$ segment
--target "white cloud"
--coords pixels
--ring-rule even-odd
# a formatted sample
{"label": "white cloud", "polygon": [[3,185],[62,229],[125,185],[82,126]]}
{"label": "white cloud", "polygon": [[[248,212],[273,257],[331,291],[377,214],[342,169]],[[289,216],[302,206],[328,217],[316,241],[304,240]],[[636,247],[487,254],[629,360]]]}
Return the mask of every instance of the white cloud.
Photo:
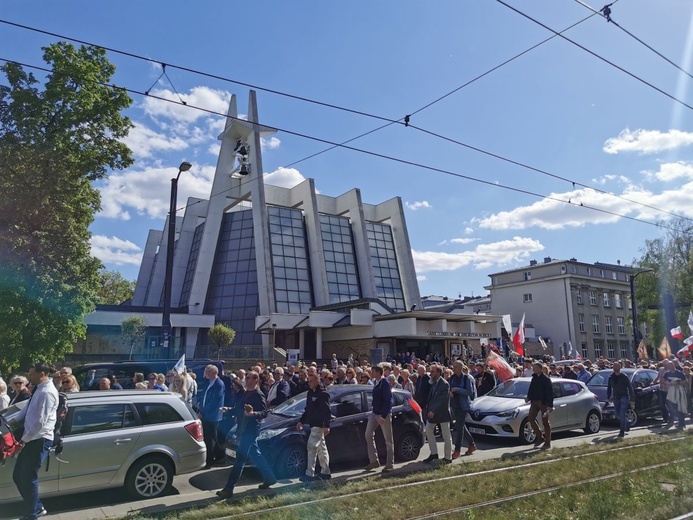
{"label": "white cloud", "polygon": [[261,151],[271,150],[275,149],[279,147],[281,143],[280,139],[274,137],[268,138],[270,139],[265,138],[261,138]]}
{"label": "white cloud", "polygon": [[150,128],[140,123],[135,123],[133,128],[129,132],[128,136],[122,139],[122,140],[132,151],[136,158],[149,158],[155,151],[161,151],[182,150],[188,147],[187,142],[178,137],[161,134]]}
{"label": "white cloud", "polygon": [[657,172],[644,172],[650,175],[661,181],[670,181],[682,178],[693,178],[693,163],[689,162],[680,161],[673,163],[667,163],[661,164]]}
{"label": "white cloud", "polygon": [[218,156],[220,152],[221,146],[220,142],[215,142],[208,147],[208,152],[216,157],[218,157]]}
{"label": "white cloud", "polygon": [[[170,179],[177,174],[177,166],[167,167],[155,166],[138,169],[131,169],[111,175],[100,188],[102,204],[102,209],[98,216],[112,219],[129,220],[131,216],[131,211],[154,218],[165,218],[168,212],[170,201]],[[194,165],[190,171],[183,173],[180,177],[178,185],[178,207],[183,206],[189,197],[208,198],[210,193],[214,171],[213,166],[199,165]]]}
{"label": "white cloud", "polygon": [[412,253],[417,272],[444,271],[449,271],[472,265],[478,269],[486,269],[494,265],[501,266],[521,262],[535,252],[544,250],[544,246],[535,239],[523,237],[513,237],[513,239],[486,244],[480,244],[473,250],[457,253],[434,252],[430,251],[422,252],[413,250]]}
{"label": "white cloud", "polygon": [[304,181],[305,177],[297,170],[293,168],[287,168],[281,167],[274,171],[266,174],[264,176],[265,183],[287,188],[290,188]]}
{"label": "white cloud", "polygon": [[454,239],[444,240],[443,241],[438,243],[438,245],[457,244],[467,244],[480,240],[479,238],[452,238]]}
{"label": "white cloud", "polygon": [[617,154],[621,152],[638,152],[642,154],[650,154],[673,149],[693,144],[693,133],[676,130],[670,130],[667,132],[663,132],[656,130],[647,130],[639,129],[631,132],[627,127],[616,137],[607,139],[604,144],[603,151],[609,154]]}
{"label": "white cloud", "polygon": [[474,233],[474,229],[470,227],[466,227],[464,230],[464,234],[472,234]]}
{"label": "white cloud", "polygon": [[604,185],[608,182],[615,181],[620,182],[626,184],[630,184],[631,182],[629,178],[622,175],[618,175],[608,174],[610,175],[605,175],[599,178],[593,178],[592,180],[593,184]]}
{"label": "white cloud", "polygon": [[[178,94],[169,89],[158,89],[150,91],[151,95],[168,100],[174,101],[173,103],[150,97],[145,98],[143,104],[143,111],[149,116],[156,119],[167,118],[176,122],[191,123],[201,118],[209,119],[210,113],[189,107],[193,106],[220,113],[226,114],[231,95],[225,91],[218,90],[203,86],[191,88],[190,93],[181,93],[179,98]],[[180,99],[184,101],[190,106],[180,105]]]}
{"label": "white cloud", "polygon": [[109,237],[102,235],[94,235],[91,239],[91,254],[105,263],[119,265],[140,265],[142,257],[142,249],[132,242],[115,237]]}
{"label": "white cloud", "polygon": [[424,275],[417,275],[417,281],[426,281],[428,280],[426,276]]}
{"label": "white cloud", "polygon": [[422,208],[431,208],[432,206],[426,201],[418,201],[411,203],[407,201],[406,203],[405,201],[405,206],[409,209],[413,211],[415,211]]}

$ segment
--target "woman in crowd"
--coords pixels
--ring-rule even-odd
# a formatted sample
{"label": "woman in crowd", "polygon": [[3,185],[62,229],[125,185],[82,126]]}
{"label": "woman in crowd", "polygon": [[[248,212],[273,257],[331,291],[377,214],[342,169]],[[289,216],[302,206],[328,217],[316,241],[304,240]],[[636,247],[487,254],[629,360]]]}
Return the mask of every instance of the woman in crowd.
{"label": "woman in crowd", "polygon": [[61,383],[59,389],[58,387],[59,392],[72,393],[79,392],[80,388],[75,376],[71,375],[64,375],[61,379]]}
{"label": "woman in crowd", "polygon": [[188,392],[186,386],[186,379],[184,374],[179,374],[174,371],[169,373],[169,378],[170,384],[169,391],[181,394],[184,401],[187,400],[187,396]]}
{"label": "woman in crowd", "polygon": [[0,411],[8,407],[10,402],[10,398],[7,392],[7,385],[5,381],[0,377]]}
{"label": "woman in crowd", "polygon": [[21,402],[30,398],[31,394],[28,388],[28,381],[26,377],[22,376],[14,376],[12,379],[12,388],[14,392],[14,396],[10,402],[10,406],[11,405]]}
{"label": "woman in crowd", "polygon": [[163,390],[164,391],[168,391],[168,387],[166,384],[166,379],[164,375],[165,374],[160,373],[156,374],[157,382],[157,383]]}

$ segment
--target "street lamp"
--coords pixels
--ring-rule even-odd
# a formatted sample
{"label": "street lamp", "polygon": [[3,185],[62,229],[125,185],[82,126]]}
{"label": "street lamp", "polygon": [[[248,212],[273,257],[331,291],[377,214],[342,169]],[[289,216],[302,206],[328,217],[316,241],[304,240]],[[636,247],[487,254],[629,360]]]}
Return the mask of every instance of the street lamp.
{"label": "street lamp", "polygon": [[182,172],[188,171],[192,167],[191,163],[185,161],[180,164],[177,176],[171,179],[170,206],[168,217],[168,232],[164,286],[164,298],[162,320],[162,345],[164,349],[168,349],[170,342],[172,328],[170,319],[173,265],[174,246],[175,236],[175,228],[178,180]]}
{"label": "street lamp", "polygon": [[635,295],[635,279],[639,274],[654,272],[653,268],[648,268],[629,275],[630,277],[631,309],[632,311],[633,337],[633,359],[637,361],[638,355],[637,356],[639,328],[637,318],[637,311]]}

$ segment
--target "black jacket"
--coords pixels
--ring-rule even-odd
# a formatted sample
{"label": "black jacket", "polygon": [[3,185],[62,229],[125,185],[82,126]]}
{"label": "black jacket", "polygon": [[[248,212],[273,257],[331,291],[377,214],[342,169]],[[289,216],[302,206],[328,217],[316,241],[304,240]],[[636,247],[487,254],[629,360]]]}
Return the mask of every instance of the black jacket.
{"label": "black jacket", "polygon": [[634,393],[629,379],[624,373],[615,374],[617,373],[613,373],[609,376],[607,388],[607,399],[611,399],[612,393],[615,400],[627,396],[630,400],[634,400]]}
{"label": "black jacket", "polygon": [[300,381],[296,384],[295,388],[292,389],[292,396],[294,396],[309,390],[309,385],[307,380],[302,382]]}
{"label": "black jacket", "polygon": [[419,376],[416,383],[414,399],[422,408],[426,408],[428,402],[431,385],[430,380],[430,376],[426,375],[422,376]]}
{"label": "black jacket", "polygon": [[[257,388],[253,391],[246,391],[243,397],[242,406],[239,407],[241,415],[238,428],[238,436],[244,436],[257,437],[259,430],[259,425],[262,420],[267,417],[268,411],[265,397],[261,390]],[[257,414],[249,417],[244,415],[244,410],[247,403],[253,407],[253,412]]]}
{"label": "black jacket", "polygon": [[542,373],[539,375],[533,374],[527,396],[528,401],[539,401],[549,407],[553,408],[553,392],[551,379]]}
{"label": "black jacket", "polygon": [[318,386],[315,390],[308,389],[305,410],[300,419],[300,422],[307,424],[313,427],[328,428],[331,421],[330,398],[329,394],[322,386]]}

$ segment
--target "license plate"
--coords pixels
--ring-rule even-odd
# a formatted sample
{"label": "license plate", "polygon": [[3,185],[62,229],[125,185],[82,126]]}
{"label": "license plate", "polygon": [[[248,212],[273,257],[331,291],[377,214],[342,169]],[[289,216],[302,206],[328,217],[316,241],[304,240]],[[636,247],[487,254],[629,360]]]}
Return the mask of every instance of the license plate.
{"label": "license plate", "polygon": [[225,451],[226,455],[231,458],[236,458],[236,451],[232,450],[233,449],[226,448]]}
{"label": "license plate", "polygon": [[484,429],[470,427],[467,429],[471,432],[469,433],[480,434],[484,434],[486,433]]}

